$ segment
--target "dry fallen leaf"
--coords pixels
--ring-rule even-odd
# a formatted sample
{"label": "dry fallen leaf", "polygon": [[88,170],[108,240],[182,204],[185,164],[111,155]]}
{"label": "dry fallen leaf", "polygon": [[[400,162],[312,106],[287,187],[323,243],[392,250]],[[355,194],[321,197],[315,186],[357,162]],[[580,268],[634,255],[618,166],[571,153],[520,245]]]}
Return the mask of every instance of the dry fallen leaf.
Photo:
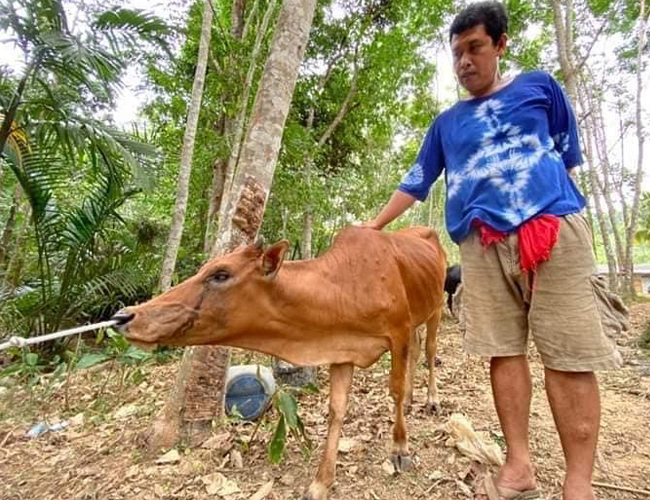
{"label": "dry fallen leaf", "polygon": [[128,404],[123,406],[116,411],[114,415],[116,419],[124,419],[136,414],[138,410],[138,406],[132,404]]}
{"label": "dry fallen leaf", "polygon": [[84,424],[85,420],[84,414],[83,413],[79,413],[73,417],[69,419],[69,425],[72,427],[80,426]]}
{"label": "dry fallen leaf", "polygon": [[294,484],[295,482],[295,477],[290,473],[285,473],[279,480],[280,484],[284,485],[285,486],[290,486]]}
{"label": "dry fallen leaf", "polygon": [[384,472],[390,475],[395,475],[396,471],[394,466],[392,462],[388,459],[387,459],[382,463],[381,467]]}
{"label": "dry fallen leaf", "polygon": [[201,478],[201,481],[205,484],[207,493],[211,495],[217,494],[224,497],[238,493],[241,491],[236,482],[227,478],[221,473],[216,472]]}
{"label": "dry fallen leaf", "polygon": [[471,489],[467,484],[462,481],[458,480],[456,480],[456,484],[457,486],[464,495],[470,497],[471,499],[474,495]]}
{"label": "dry fallen leaf", "polygon": [[170,464],[174,464],[180,462],[180,455],[176,449],[173,449],[168,452],[157,459],[155,463],[159,465]]}
{"label": "dry fallen leaf", "polygon": [[272,490],[274,482],[275,481],[271,480],[266,483],[254,494],[248,499],[251,500],[261,500],[267,497]]}
{"label": "dry fallen leaf", "polygon": [[231,463],[234,468],[239,469],[243,468],[243,459],[241,453],[236,449],[232,449],[229,454]]}
{"label": "dry fallen leaf", "polygon": [[338,451],[342,453],[348,453],[354,449],[358,444],[356,440],[355,439],[347,438],[341,438],[339,441],[338,447]]}
{"label": "dry fallen leaf", "polygon": [[165,496],[165,491],[163,487],[159,484],[154,484],[154,493],[157,497],[161,497]]}
{"label": "dry fallen leaf", "polygon": [[127,469],[126,474],[125,473],[126,478],[132,478],[138,475],[140,471],[140,467],[136,464],[131,466]]}
{"label": "dry fallen leaf", "polygon": [[227,432],[212,436],[203,443],[200,447],[207,449],[214,450],[220,455],[224,455],[230,451],[233,445],[232,444],[231,435]]}

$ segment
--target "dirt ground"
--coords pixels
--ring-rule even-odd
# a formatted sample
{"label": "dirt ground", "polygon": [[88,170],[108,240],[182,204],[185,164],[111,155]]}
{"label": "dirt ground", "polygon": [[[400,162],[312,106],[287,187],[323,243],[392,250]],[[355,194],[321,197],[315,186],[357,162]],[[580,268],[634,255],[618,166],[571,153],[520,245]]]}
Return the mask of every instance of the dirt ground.
{"label": "dirt ground", "polygon": [[[44,384],[29,390],[16,384],[0,392],[0,498],[8,500],[29,499],[103,499],[182,500],[212,498],[239,499],[298,499],[316,471],[321,448],[314,449],[311,459],[304,459],[296,442],[289,440],[286,459],[279,465],[271,465],[265,457],[275,415],[270,411],[248,448],[255,425],[231,420],[215,425],[213,437],[200,448],[179,448],[164,457],[146,457],[141,438],[152,417],[163,404],[174,379],[176,363],[128,370],[108,364],[73,374],[70,380],[47,390]],[[465,414],[476,430],[502,445],[497,418],[493,410],[486,361],[462,355],[460,331],[452,320],[444,322],[439,337],[439,391],[442,403],[441,415],[430,416],[421,411],[425,397],[426,368],[419,363],[414,410],[407,419],[411,447],[417,458],[414,470],[396,477],[386,469],[393,407],[387,395],[388,360],[384,358],[370,369],[356,371],[353,391],[343,430],[343,450],[339,455],[337,480],[329,498],[334,500],[381,499],[442,499],[471,498],[471,485],[476,466],[455,448],[446,445],[448,436],[441,429],[453,413]],[[617,340],[626,362],[624,369],[599,375],[602,392],[603,415],[595,480],[599,499],[626,500],[650,498],[650,359],[637,349],[637,339],[650,321],[650,303],[640,303],[631,307],[632,330]],[[535,352],[531,353],[534,390],[531,417],[531,441],[539,485],[547,500],[560,499],[563,457],[544,392],[543,371]],[[315,445],[322,445],[326,430],[328,385],[324,368],[319,375],[320,393],[299,395],[300,414]],[[64,419],[72,422],[68,428],[32,439],[25,434],[35,422],[46,419],[49,423]]]}

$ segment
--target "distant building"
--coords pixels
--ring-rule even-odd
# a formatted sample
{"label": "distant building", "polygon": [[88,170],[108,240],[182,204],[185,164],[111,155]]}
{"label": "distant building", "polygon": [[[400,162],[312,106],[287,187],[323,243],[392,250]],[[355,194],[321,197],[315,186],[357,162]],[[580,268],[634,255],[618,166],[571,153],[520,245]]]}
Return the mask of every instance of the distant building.
{"label": "distant building", "polygon": [[[635,291],[639,294],[643,294],[647,295],[650,294],[650,264],[635,264],[633,276],[633,284]],[[597,273],[600,275],[608,275],[608,268],[606,264],[599,264],[597,267]]]}

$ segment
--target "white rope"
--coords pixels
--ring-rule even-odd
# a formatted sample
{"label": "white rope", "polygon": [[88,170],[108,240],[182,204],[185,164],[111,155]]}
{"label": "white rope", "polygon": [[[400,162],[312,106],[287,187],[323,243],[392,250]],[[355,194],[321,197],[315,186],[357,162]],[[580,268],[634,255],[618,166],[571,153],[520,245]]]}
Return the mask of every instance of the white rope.
{"label": "white rope", "polygon": [[27,338],[15,336],[10,337],[8,341],[0,343],[0,351],[13,347],[17,347],[22,348],[27,346],[76,334],[112,326],[119,322],[116,320],[110,320],[102,322],[74,328],[40,336],[37,337]]}

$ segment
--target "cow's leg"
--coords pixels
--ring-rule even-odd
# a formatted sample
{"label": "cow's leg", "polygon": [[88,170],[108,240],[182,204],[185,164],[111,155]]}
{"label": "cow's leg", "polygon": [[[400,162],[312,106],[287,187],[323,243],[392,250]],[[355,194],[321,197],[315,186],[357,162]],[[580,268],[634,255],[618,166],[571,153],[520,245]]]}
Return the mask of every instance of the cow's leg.
{"label": "cow's leg", "polygon": [[404,405],[406,397],[405,393],[410,350],[411,336],[407,335],[403,344],[395,345],[391,352],[392,365],[390,376],[390,391],[395,403],[395,422],[393,428],[393,443],[391,459],[396,471],[400,472],[408,470],[413,463],[409,455],[406,427],[404,413]]}
{"label": "cow's leg", "polygon": [[315,480],[310,484],[307,493],[303,496],[303,500],[325,500],[329,489],[334,481],[339,439],[348,399],[354,368],[352,364],[332,364],[330,368],[330,396],[328,433],[323,454]]}
{"label": "cow's leg", "polygon": [[437,339],[437,332],[442,313],[442,308],[439,308],[429,319],[426,323],[427,328],[426,345],[426,355],[429,367],[429,378],[427,398],[425,409],[428,412],[438,414],[440,407],[437,393],[436,376],[436,361]]}
{"label": "cow's leg", "polygon": [[419,327],[413,330],[411,337],[411,341],[408,359],[408,371],[406,379],[405,399],[404,408],[405,414],[409,414],[412,406],[414,386],[414,379],[417,362],[419,358],[421,350]]}

